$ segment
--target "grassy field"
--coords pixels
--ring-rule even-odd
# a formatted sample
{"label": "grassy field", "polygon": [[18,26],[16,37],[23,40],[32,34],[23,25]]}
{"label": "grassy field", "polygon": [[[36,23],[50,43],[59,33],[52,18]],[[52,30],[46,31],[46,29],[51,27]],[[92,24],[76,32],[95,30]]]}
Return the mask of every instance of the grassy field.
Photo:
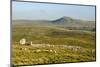
{"label": "grassy field", "polygon": [[[96,49],[95,39],[96,35],[95,37],[95,31],[81,30],[68,30],[70,29],[54,26],[41,26],[29,24],[29,25],[22,24],[24,25],[17,24],[13,24],[12,29],[12,64],[17,65],[21,65],[38,64],[44,64],[61,63],[78,62],[90,61],[94,61],[96,60],[96,56],[95,53],[96,55],[95,47]],[[26,38],[28,43],[29,42],[32,41],[35,46],[29,45],[21,45],[19,44],[19,40],[23,38]],[[37,45],[39,46],[36,46]]]}

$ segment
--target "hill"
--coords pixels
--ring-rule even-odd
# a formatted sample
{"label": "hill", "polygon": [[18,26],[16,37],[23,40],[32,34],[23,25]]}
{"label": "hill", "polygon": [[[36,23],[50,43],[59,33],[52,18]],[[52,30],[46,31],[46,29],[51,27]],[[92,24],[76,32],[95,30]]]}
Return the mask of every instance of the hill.
{"label": "hill", "polygon": [[45,27],[50,26],[59,27],[71,29],[76,29],[81,30],[79,29],[84,30],[82,29],[89,30],[94,30],[95,28],[95,21],[89,21],[77,19],[75,19],[68,17],[62,17],[51,21],[49,20],[13,20],[13,24],[20,24],[21,25],[22,23],[22,26],[24,22],[24,26],[26,23],[27,27],[29,24],[29,26],[31,25],[34,26],[32,25],[45,26],[43,27],[47,26]]}
{"label": "hill", "polygon": [[[31,64],[29,65],[42,64],[49,64],[60,63],[64,63],[77,62],[96,61],[96,35],[95,30],[92,28],[95,28],[95,22],[93,21],[86,21],[74,19],[67,17],[63,17],[58,19],[50,21],[46,20],[13,20],[12,29],[12,41],[11,39],[12,47],[12,64],[17,67],[17,65],[26,65]],[[21,38],[25,38],[27,42],[25,45],[23,45],[19,44],[20,39],[23,39]],[[93,29],[94,31],[89,31]]]}

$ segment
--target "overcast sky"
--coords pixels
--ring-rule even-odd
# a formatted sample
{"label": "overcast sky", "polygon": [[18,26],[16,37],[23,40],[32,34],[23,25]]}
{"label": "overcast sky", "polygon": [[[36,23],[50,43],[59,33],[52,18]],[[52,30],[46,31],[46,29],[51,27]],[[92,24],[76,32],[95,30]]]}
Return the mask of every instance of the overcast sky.
{"label": "overcast sky", "polygon": [[73,5],[69,5],[65,4],[67,5],[61,4],[54,4],[40,3],[23,2],[13,2],[12,5],[12,17],[13,21],[14,19],[18,19],[33,20],[52,20],[60,18],[64,16],[71,17],[76,19],[89,20],[95,20],[95,7],[93,6],[85,6]]}

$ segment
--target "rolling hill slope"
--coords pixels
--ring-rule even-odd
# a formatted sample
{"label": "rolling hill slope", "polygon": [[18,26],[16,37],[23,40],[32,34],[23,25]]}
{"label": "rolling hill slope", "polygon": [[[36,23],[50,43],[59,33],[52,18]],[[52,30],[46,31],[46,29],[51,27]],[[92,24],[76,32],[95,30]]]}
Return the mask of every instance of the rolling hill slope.
{"label": "rolling hill slope", "polygon": [[49,21],[51,20],[13,20],[13,24],[23,24],[23,23],[27,25],[32,25],[45,26],[57,26],[71,29],[95,29],[95,21],[87,21],[75,19],[68,17],[62,17],[60,18],[55,20]]}

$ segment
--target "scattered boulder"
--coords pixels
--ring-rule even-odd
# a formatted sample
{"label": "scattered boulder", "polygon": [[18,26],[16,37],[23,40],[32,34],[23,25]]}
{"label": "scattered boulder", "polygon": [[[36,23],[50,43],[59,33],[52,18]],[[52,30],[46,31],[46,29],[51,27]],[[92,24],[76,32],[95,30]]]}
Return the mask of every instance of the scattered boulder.
{"label": "scattered boulder", "polygon": [[22,45],[25,45],[26,43],[26,39],[24,38],[22,38],[19,43]]}

